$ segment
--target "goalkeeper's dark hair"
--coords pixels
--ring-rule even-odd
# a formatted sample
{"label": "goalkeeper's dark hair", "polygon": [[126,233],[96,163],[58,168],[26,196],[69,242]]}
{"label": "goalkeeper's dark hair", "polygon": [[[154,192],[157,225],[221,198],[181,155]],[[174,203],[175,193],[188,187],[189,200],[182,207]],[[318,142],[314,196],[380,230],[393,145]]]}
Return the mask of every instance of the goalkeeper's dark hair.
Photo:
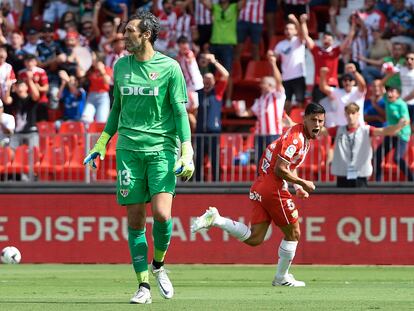
{"label": "goalkeeper's dark hair", "polygon": [[307,105],[305,111],[305,116],[313,114],[325,114],[325,110],[323,106],[318,103],[311,103]]}
{"label": "goalkeeper's dark hair", "polygon": [[140,20],[138,27],[142,34],[143,33],[148,31],[151,34],[149,40],[151,43],[153,45],[157,38],[159,33],[160,29],[159,19],[154,15],[150,12],[142,10],[137,10],[139,11],[135,14],[131,15],[128,21],[129,22],[136,19]]}

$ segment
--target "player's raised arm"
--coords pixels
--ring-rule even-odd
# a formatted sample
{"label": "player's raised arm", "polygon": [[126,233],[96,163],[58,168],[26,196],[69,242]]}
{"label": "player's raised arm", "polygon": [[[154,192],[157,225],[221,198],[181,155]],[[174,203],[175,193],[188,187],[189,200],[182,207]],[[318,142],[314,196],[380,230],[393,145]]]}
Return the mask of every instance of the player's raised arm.
{"label": "player's raised arm", "polygon": [[181,156],[175,164],[174,169],[176,176],[186,178],[184,179],[189,180],[193,174],[195,169],[194,167],[193,158],[194,153],[191,142],[191,133],[190,126],[186,109],[186,104],[188,100],[187,95],[186,84],[181,70],[177,62],[173,67],[170,79],[170,100],[173,110],[177,133],[181,142]]}

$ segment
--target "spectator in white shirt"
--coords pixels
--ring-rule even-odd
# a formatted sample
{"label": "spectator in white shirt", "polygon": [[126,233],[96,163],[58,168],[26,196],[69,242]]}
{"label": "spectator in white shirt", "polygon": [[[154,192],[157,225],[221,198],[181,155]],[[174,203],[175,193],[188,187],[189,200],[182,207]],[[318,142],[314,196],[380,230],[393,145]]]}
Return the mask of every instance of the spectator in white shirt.
{"label": "spectator in white shirt", "polygon": [[286,39],[278,43],[274,49],[274,52],[281,61],[283,85],[286,93],[286,111],[289,113],[293,95],[295,95],[296,104],[302,107],[304,100],[306,87],[305,80],[305,47],[303,34],[297,18],[293,14],[289,14],[289,21],[285,27],[285,33]]}
{"label": "spectator in white shirt", "polygon": [[13,115],[7,114],[3,112],[4,108],[3,103],[0,99],[0,146],[4,146],[9,144],[10,142],[10,136],[14,133],[15,127],[15,119]]}
{"label": "spectator in white shirt", "polygon": [[[360,112],[364,110],[364,102],[366,91],[366,84],[364,79],[360,73],[356,69],[356,64],[350,63],[345,66],[345,73],[342,77],[342,88],[336,87],[330,87],[327,81],[327,74],[330,70],[326,67],[322,67],[320,70],[320,90],[329,97],[332,108],[332,112],[327,113],[326,118],[326,126],[330,127],[333,126],[342,126],[348,124],[344,112],[344,108],[349,104],[353,102],[357,104],[360,108]],[[359,114],[360,124],[364,124],[363,113]]]}

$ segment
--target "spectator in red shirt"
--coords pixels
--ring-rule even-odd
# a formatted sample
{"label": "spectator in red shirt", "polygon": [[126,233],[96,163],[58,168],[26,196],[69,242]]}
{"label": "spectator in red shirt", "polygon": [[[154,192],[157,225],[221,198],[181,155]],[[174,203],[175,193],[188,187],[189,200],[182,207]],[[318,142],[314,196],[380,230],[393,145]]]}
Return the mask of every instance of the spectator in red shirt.
{"label": "spectator in red shirt", "polygon": [[102,60],[96,53],[92,53],[92,66],[89,70],[86,75],[89,82],[89,89],[86,104],[82,116],[82,121],[89,123],[94,121],[99,122],[106,122],[109,115],[110,107],[110,101],[109,92],[113,74],[112,69],[104,64]]}
{"label": "spectator in red shirt", "polygon": [[[31,54],[27,54],[24,59],[25,69],[22,69],[18,74],[18,79],[25,81],[29,88],[29,93],[33,92],[33,88],[36,88],[40,96],[37,102],[37,110],[36,108],[37,121],[41,121],[48,120],[48,99],[47,94],[49,90],[49,84],[47,74],[45,70],[37,66],[37,59],[35,55]],[[32,80],[35,83],[31,83]]]}
{"label": "spectator in red shirt", "polygon": [[320,72],[320,68],[325,67],[329,67],[329,72],[327,77],[328,85],[336,87],[338,86],[338,64],[341,53],[350,46],[354,33],[354,28],[352,28],[345,40],[338,46],[334,46],[334,37],[332,33],[328,32],[324,32],[322,39],[322,46],[318,46],[309,35],[307,24],[307,14],[301,14],[300,19],[301,29],[308,48],[312,53],[315,65],[314,82],[314,86],[312,94],[312,98],[314,102],[318,102],[326,96],[319,88]]}

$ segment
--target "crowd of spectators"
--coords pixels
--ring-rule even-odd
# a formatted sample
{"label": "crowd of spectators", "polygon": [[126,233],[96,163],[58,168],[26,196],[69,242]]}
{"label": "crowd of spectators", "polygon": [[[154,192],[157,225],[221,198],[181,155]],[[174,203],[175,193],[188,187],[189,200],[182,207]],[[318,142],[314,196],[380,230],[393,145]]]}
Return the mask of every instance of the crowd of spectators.
{"label": "crowd of spectators", "polygon": [[[40,1],[6,0],[0,4],[0,140],[2,145],[7,145],[13,133],[36,133],[36,123],[40,121],[81,121],[87,126],[93,122],[105,122],[109,114],[112,95],[112,68],[117,59],[128,54],[123,39],[122,31],[128,16],[138,10],[151,10],[160,20],[161,29],[154,48],[178,60],[188,86],[189,102],[187,108],[193,133],[202,134],[217,134],[222,132],[221,118],[225,107],[230,108],[233,97],[233,67],[236,63],[245,71],[247,62],[241,58],[247,44],[250,52],[249,61],[265,60],[271,74],[261,77],[255,101],[250,103],[245,111],[235,110],[234,117],[256,117],[256,149],[281,134],[284,126],[293,123],[289,116],[292,110],[303,109],[309,101],[319,102],[327,109],[326,126],[339,129],[335,133],[341,133],[349,122],[350,109],[358,118],[361,129],[368,134],[384,132],[365,130],[365,123],[376,128],[404,123],[400,119],[407,119],[407,124],[395,131],[383,131],[397,135],[384,140],[384,148],[377,152],[377,179],[381,180],[381,158],[393,148],[395,161],[411,181],[412,177],[404,159],[411,133],[410,120],[414,121],[414,36],[414,17],[412,1],[397,0],[387,1],[366,0],[348,17],[349,31],[342,33],[337,24],[338,15],[347,2],[332,0],[117,0],[56,0]],[[204,156],[208,155],[215,168],[219,167],[218,141],[200,139],[197,142],[196,160],[199,173],[204,165]],[[306,86],[306,48],[312,56],[315,68],[312,89]],[[325,7],[327,21],[312,19],[314,7]],[[315,22],[319,33],[310,34],[309,27]],[[213,172],[213,179],[218,181],[219,172]],[[203,180],[202,173],[196,174],[196,180]]]}

